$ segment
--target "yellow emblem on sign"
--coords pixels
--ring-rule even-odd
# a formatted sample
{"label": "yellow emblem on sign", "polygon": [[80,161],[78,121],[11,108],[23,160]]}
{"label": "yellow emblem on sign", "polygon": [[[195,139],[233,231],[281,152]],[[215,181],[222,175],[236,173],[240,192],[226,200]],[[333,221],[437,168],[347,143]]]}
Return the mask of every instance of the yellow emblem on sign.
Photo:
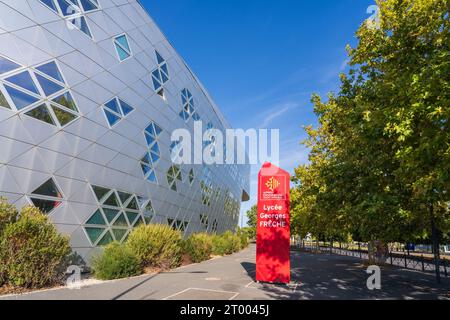
{"label": "yellow emblem on sign", "polygon": [[273,177],[266,182],[266,187],[272,192],[280,186],[280,182],[276,179]]}

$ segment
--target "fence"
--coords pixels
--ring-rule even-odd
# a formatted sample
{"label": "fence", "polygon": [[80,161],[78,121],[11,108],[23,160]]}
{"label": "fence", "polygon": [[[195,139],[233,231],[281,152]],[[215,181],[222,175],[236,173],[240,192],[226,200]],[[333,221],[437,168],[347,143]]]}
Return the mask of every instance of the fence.
{"label": "fence", "polygon": [[[358,258],[362,260],[369,260],[368,250],[366,249],[367,245],[358,243],[359,244],[342,244],[338,247],[332,246],[329,244],[313,242],[307,242],[303,241],[295,244],[296,247],[308,252],[318,252],[328,254],[333,254]],[[405,253],[390,252],[386,259],[385,264],[404,268],[426,272],[436,272],[436,268],[434,259],[423,255],[412,255]],[[448,277],[450,273],[450,261],[446,259],[441,259],[439,264],[441,275]]]}

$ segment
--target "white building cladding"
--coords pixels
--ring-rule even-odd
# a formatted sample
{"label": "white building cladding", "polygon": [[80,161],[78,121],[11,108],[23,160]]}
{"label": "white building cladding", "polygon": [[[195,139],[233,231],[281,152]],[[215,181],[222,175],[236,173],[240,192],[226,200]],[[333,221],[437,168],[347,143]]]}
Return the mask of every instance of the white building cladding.
{"label": "white building cladding", "polygon": [[[202,86],[139,3],[134,0],[0,0],[0,194],[19,207],[33,203],[46,212],[61,232],[70,235],[72,248],[87,261],[98,247],[114,240],[123,241],[131,230],[140,223],[167,223],[187,234],[198,231],[219,232],[234,228],[238,221],[241,200],[247,200],[249,167],[245,166],[174,166],[170,160],[170,151],[175,147],[170,140],[171,132],[178,127],[193,130],[194,121],[202,120],[205,127],[225,130],[229,126]],[[66,17],[74,12],[79,14],[77,19]]]}

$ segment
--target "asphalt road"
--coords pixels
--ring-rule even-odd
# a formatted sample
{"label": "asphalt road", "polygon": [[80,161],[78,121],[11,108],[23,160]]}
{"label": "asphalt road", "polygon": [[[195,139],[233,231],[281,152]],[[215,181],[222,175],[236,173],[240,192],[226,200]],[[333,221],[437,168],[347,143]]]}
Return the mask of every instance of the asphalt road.
{"label": "asphalt road", "polygon": [[169,272],[156,275],[148,275],[127,279],[88,285],[79,289],[56,289],[15,296],[7,296],[2,299],[20,299],[41,300],[45,299],[62,300],[168,300],[242,300],[271,299],[300,300],[380,299],[450,299],[450,279],[445,279],[441,286],[436,285],[433,274],[391,267],[383,267],[381,276],[382,284],[381,290],[373,291],[368,290],[366,284],[367,277],[366,269],[357,258],[323,254],[319,255],[296,252],[292,252],[292,282],[289,286],[255,283],[255,245],[234,255],[180,268]]}

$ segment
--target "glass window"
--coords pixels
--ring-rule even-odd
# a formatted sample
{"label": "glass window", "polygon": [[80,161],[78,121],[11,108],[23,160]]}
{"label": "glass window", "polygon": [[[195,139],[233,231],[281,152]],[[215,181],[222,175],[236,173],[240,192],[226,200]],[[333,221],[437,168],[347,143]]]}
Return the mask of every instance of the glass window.
{"label": "glass window", "polygon": [[61,201],[49,200],[33,198],[30,198],[34,206],[38,208],[42,212],[46,214],[48,214],[55,209],[61,205]]}
{"label": "glass window", "polygon": [[115,41],[126,50],[129,52],[130,52],[130,49],[126,35],[122,35],[120,36],[115,38]]}
{"label": "glass window", "polygon": [[135,197],[133,197],[131,201],[128,203],[127,208],[127,209],[138,210],[139,210],[139,206],[138,205]]}
{"label": "glass window", "polygon": [[0,92],[0,106],[10,109],[11,109],[11,108],[3,93],[2,92],[1,90]]}
{"label": "glass window", "polygon": [[17,109],[20,110],[38,101],[39,99],[34,97],[14,88],[7,85],[5,85],[5,88],[12,100]]}
{"label": "glass window", "polygon": [[104,112],[108,122],[110,126],[111,127],[112,127],[120,121],[121,119],[120,117],[116,115],[104,108]]}
{"label": "glass window", "polygon": [[154,171],[151,171],[151,172],[148,177],[147,180],[153,183],[157,183],[157,179],[156,175]]}
{"label": "glass window", "polygon": [[116,241],[121,242],[124,238],[128,231],[127,229],[112,229],[112,232]]}
{"label": "glass window", "polygon": [[124,214],[122,212],[112,225],[115,227],[128,227],[128,223],[126,219]]}
{"label": "glass window", "polygon": [[84,228],[92,244],[96,244],[95,243],[103,233],[105,230],[104,228],[86,227]]}
{"label": "glass window", "polygon": [[123,117],[124,116],[126,116],[131,113],[134,109],[135,108],[133,108],[129,105],[123,101],[119,99],[120,104]]}
{"label": "glass window", "polygon": [[155,138],[150,135],[146,133],[145,132],[145,136],[148,147],[149,146],[154,145],[152,144],[156,142]]}
{"label": "glass window", "polygon": [[99,202],[101,202],[106,195],[112,190],[101,187],[97,186],[92,186],[92,188],[96,197]]}
{"label": "glass window", "polygon": [[110,223],[119,215],[120,211],[118,210],[106,208],[103,208],[103,211],[107,219],[108,223]]}
{"label": "glass window", "polygon": [[95,3],[88,0],[80,0],[80,2],[82,6],[84,11],[86,12],[96,10],[98,9],[98,7]]}
{"label": "glass window", "polygon": [[29,91],[35,94],[39,95],[39,92],[29,72],[25,71],[7,78],[5,80],[20,87]]}
{"label": "glass window", "polygon": [[112,127],[116,124],[124,117],[131,113],[134,109],[133,107],[121,100],[117,98],[114,98],[106,103],[105,102],[104,109],[103,109],[108,122],[110,126],[111,127]]}
{"label": "glass window", "polygon": [[64,126],[68,124],[77,119],[77,116],[73,114],[63,110],[61,108],[57,107],[54,105],[52,105],[52,108],[54,113],[60,124],[60,126]]}
{"label": "glass window", "polygon": [[71,23],[76,26],[79,30],[86,34],[86,35],[92,39],[92,35],[90,29],[84,16],[80,16],[82,17],[77,17],[77,18],[72,20]]}
{"label": "glass window", "polygon": [[46,96],[49,96],[55,93],[64,89],[62,86],[38,74],[36,74],[36,77],[38,81]]}
{"label": "glass window", "polygon": [[57,0],[60,8],[61,9],[61,13],[65,16],[69,16],[80,12],[80,10],[77,6],[70,2],[65,0]]}
{"label": "glass window", "polygon": [[106,205],[110,206],[119,207],[119,203],[116,194],[113,192],[104,202],[103,204]]}
{"label": "glass window", "polygon": [[51,62],[44,64],[35,68],[37,70],[41,72],[55,80],[60,81],[58,82],[64,83],[64,81],[55,61],[51,61]]}
{"label": "glass window", "polygon": [[25,113],[25,115],[29,116],[34,118],[52,125],[56,125],[53,119],[50,114],[49,110],[45,104],[43,104]]}
{"label": "glass window", "polygon": [[54,179],[49,179],[43,184],[39,187],[33,192],[32,193],[36,195],[48,196],[51,197],[62,198],[61,194],[53,180]]}
{"label": "glass window", "polygon": [[162,132],[162,130],[158,125],[154,124],[155,132],[158,137]]}
{"label": "glass window", "polygon": [[106,107],[111,110],[114,111],[114,112],[119,114],[120,112],[118,104],[117,99],[116,100],[115,98],[110,101],[106,103],[105,102],[105,107]]}
{"label": "glass window", "polygon": [[86,224],[91,225],[106,225],[105,219],[104,219],[102,214],[100,210],[97,210],[89,219],[86,223]]}
{"label": "glass window", "polygon": [[150,153],[150,154],[152,161],[154,164],[159,161],[160,158],[159,155],[152,153]]}
{"label": "glass window", "polygon": [[1,74],[15,70],[21,67],[21,66],[11,61],[10,60],[0,56],[0,74]]}
{"label": "glass window", "polygon": [[97,245],[100,246],[105,246],[109,244],[115,240],[113,238],[110,231],[108,231],[98,243]]}
{"label": "glass window", "polygon": [[40,0],[40,1],[51,9],[56,12],[58,12],[56,7],[53,1],[54,0]]}
{"label": "glass window", "polygon": [[158,63],[159,64],[161,64],[165,62],[165,59],[160,55],[158,51],[155,51]]}
{"label": "glass window", "polygon": [[153,170],[150,168],[151,167],[143,163],[141,163],[141,167],[143,172],[145,176]]}
{"label": "glass window", "polygon": [[52,101],[57,103],[61,105],[76,112],[78,112],[78,110],[75,102],[70,92],[68,91],[63,94],[53,99]]}
{"label": "glass window", "polygon": [[124,204],[130,199],[132,195],[127,193],[118,191],[119,200],[120,199],[122,204]]}
{"label": "glass window", "polygon": [[119,57],[119,60],[122,61],[126,60],[128,58],[132,55],[126,35],[122,35],[115,38],[114,39],[114,44]]}
{"label": "glass window", "polygon": [[130,212],[126,212],[126,213],[128,220],[129,221],[132,226],[138,217],[140,213]]}
{"label": "glass window", "polygon": [[166,63],[165,62],[162,66],[161,64],[161,69],[166,76],[167,78],[169,75],[168,68]]}

